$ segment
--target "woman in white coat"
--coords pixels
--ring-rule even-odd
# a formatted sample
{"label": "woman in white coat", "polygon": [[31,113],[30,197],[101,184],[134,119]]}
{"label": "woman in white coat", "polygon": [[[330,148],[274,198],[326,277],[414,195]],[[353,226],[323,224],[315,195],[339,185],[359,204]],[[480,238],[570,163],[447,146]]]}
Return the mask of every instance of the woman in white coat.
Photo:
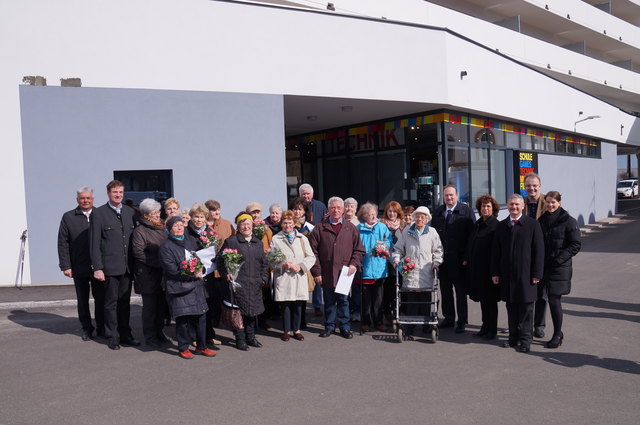
{"label": "woman in white coat", "polygon": [[292,336],[301,342],[304,338],[300,330],[302,308],[308,297],[308,280],[307,273],[315,263],[316,258],[306,237],[295,229],[296,217],[292,211],[287,211],[282,214],[281,225],[283,229],[272,238],[272,246],[280,249],[287,259],[283,264],[273,269],[274,277],[274,300],[282,305],[283,333],[281,340],[288,341]]}
{"label": "woman in white coat", "polygon": [[[433,287],[434,274],[443,260],[443,247],[439,236],[436,230],[426,224],[432,219],[428,207],[420,206],[412,213],[413,223],[405,227],[398,238],[397,242],[394,246],[392,257],[396,267],[408,257],[415,267],[403,280],[402,289],[427,289]],[[409,304],[413,302],[427,303],[430,299],[430,292],[408,292],[406,296],[408,315],[426,315],[428,304]],[[410,336],[416,326],[409,326],[406,330]]]}

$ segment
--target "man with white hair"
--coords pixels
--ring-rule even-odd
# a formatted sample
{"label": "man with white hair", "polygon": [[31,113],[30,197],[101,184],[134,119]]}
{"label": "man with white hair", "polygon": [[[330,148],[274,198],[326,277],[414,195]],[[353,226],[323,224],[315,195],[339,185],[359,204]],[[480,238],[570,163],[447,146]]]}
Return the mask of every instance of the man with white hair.
{"label": "man with white hair", "polygon": [[328,211],[326,205],[319,200],[313,199],[314,191],[313,187],[309,184],[304,183],[300,186],[298,190],[298,194],[308,205],[309,209],[311,212],[311,222],[314,226],[323,220]]}
{"label": "man with white hair", "polygon": [[92,322],[89,304],[89,295],[91,290],[95,301],[94,312],[98,336],[104,336],[104,293],[102,285],[98,281],[93,279],[93,273],[91,267],[91,259],[89,253],[89,227],[90,217],[93,210],[94,197],[92,187],[84,186],[77,190],[76,200],[78,207],[63,214],[60,224],[58,235],[58,252],[60,269],[66,277],[73,279],[76,292],[78,316],[82,326],[82,341],[91,340],[94,329]]}
{"label": "man with white hair", "polygon": [[494,241],[492,246],[491,271],[493,284],[500,285],[500,297],[506,304],[508,316],[509,332],[509,338],[504,347],[517,347],[520,352],[526,353],[530,351],[530,347],[533,336],[534,304],[537,298],[537,287],[543,275],[545,251],[542,229],[538,221],[524,214],[525,204],[522,195],[514,194],[509,197],[507,204],[510,215],[496,226]]}
{"label": "man with white hair", "polygon": [[312,267],[311,272],[317,285],[322,285],[324,302],[325,329],[319,336],[325,338],[330,336],[336,328],[336,319],[340,331],[340,335],[347,339],[351,339],[353,335],[350,329],[349,318],[349,303],[347,295],[340,294],[335,292],[337,282],[343,267],[347,266],[349,270],[348,275],[354,275],[365,253],[358,231],[355,226],[343,217],[344,207],[344,201],[338,197],[331,197],[329,201],[329,216],[315,227],[309,237],[309,241],[316,258],[316,264]]}

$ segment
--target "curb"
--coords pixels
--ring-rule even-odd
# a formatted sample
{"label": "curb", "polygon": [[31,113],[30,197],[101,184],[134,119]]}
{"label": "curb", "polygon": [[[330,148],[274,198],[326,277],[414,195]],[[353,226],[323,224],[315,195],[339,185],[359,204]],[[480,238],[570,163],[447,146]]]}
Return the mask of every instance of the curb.
{"label": "curb", "polygon": [[[32,301],[12,302],[0,303],[0,310],[23,309],[35,309],[39,308],[62,307],[66,307],[77,306],[77,299],[68,299],[66,300],[38,301]],[[137,295],[131,297],[131,304],[142,305],[142,297]],[[93,305],[94,300],[91,298],[89,302]]]}

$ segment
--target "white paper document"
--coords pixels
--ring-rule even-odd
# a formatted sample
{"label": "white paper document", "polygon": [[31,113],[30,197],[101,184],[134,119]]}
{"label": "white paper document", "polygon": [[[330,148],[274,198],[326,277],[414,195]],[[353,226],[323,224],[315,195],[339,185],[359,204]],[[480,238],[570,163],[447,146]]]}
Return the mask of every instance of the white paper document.
{"label": "white paper document", "polygon": [[212,246],[207,248],[202,249],[196,252],[197,255],[203,264],[205,271],[204,276],[208,275],[216,269],[215,264],[213,261],[216,255],[216,246]]}
{"label": "white paper document", "polygon": [[349,266],[343,266],[336,286],[335,292],[344,295],[348,295],[354,278],[356,273],[349,276],[348,274],[349,270]]}

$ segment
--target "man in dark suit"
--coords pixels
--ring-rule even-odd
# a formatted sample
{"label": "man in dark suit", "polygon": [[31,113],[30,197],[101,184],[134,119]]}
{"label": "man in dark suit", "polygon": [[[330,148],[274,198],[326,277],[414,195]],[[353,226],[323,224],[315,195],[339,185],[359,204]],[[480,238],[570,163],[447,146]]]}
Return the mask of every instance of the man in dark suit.
{"label": "man in dark suit", "polygon": [[77,190],[77,207],[65,213],[62,217],[59,228],[58,239],[59,266],[65,276],[73,279],[76,292],[78,316],[82,326],[82,341],[91,340],[94,329],[92,322],[89,304],[89,296],[92,292],[95,303],[94,308],[97,331],[97,336],[104,336],[104,297],[102,284],[93,279],[89,249],[89,223],[94,201],[93,190],[89,187],[82,187]]}
{"label": "man in dark suit", "polygon": [[120,349],[120,344],[133,346],[137,346],[141,343],[133,337],[129,324],[131,284],[131,268],[130,241],[134,226],[134,211],[122,203],[124,192],[124,184],[114,179],[107,186],[108,203],[98,208],[92,213],[90,225],[90,252],[93,276],[97,280],[103,282],[105,294],[104,303],[105,334],[109,340],[108,347],[114,350]]}
{"label": "man in dark suit", "polygon": [[[458,318],[455,333],[463,333],[468,322],[466,270],[463,264],[465,251],[475,220],[475,215],[469,206],[459,203],[457,188],[452,185],[446,185],[443,191],[444,200],[445,204],[438,207],[434,212],[431,225],[438,232],[444,248],[444,261],[440,266],[440,287],[442,299],[442,310],[444,318],[440,326],[444,328],[454,326],[457,308]],[[455,303],[454,300],[454,287],[455,289]]]}
{"label": "man in dark suit", "polygon": [[500,284],[500,295],[502,300],[506,302],[509,327],[509,340],[503,346],[508,347],[517,347],[520,352],[529,352],[533,334],[534,303],[537,298],[537,284],[542,280],[544,265],[544,243],[542,231],[538,221],[523,214],[524,208],[524,200],[520,194],[512,194],[507,204],[510,215],[496,226],[493,246],[491,270],[493,284]]}

